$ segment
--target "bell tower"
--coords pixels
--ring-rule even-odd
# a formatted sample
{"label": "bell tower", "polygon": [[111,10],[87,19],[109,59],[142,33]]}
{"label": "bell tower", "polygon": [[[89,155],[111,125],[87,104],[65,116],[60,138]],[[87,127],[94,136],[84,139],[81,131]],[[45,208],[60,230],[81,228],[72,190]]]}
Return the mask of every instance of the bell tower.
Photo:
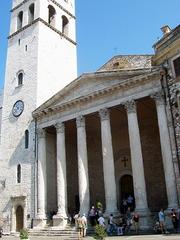
{"label": "bell tower", "polygon": [[[27,1],[19,0],[13,0],[13,4],[9,40],[8,56],[8,61],[10,60],[11,70],[13,66],[14,72],[12,74],[16,75],[18,71],[22,70],[28,79],[29,84],[36,85],[36,107],[38,106],[53,95],[62,88],[72,81],[77,75],[76,43],[75,30],[75,9],[74,0],[51,0],[47,1],[41,0],[31,0]],[[10,56],[13,51],[13,62]],[[7,63],[7,72],[8,71],[9,62]],[[8,81],[7,76],[5,81]]]}
{"label": "bell tower", "polygon": [[[33,217],[34,205],[33,207],[35,191],[33,180],[35,172],[33,165],[35,161],[35,123],[32,122],[32,113],[35,109],[68,84],[77,76],[76,42],[75,31],[75,0],[13,0],[11,14],[10,33],[8,37],[8,43],[6,69],[4,89],[1,131],[1,143],[0,147],[1,151],[0,167],[4,169],[3,173],[6,180],[7,187],[1,195],[3,200],[0,203],[0,210],[6,209],[4,214],[10,216],[12,213],[12,208],[11,196],[14,196],[15,201],[24,207],[24,219],[27,219],[27,215]],[[16,226],[12,222],[11,230],[15,232]],[[12,215],[12,221],[17,217]]]}

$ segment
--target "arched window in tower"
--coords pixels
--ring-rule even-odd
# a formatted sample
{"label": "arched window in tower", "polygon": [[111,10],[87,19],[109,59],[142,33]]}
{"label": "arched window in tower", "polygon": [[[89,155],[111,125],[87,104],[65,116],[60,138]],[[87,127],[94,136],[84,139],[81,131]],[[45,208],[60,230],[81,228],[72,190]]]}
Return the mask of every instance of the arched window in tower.
{"label": "arched window in tower", "polygon": [[21,165],[19,163],[17,166],[17,183],[21,183]]}
{"label": "arched window in tower", "polygon": [[20,11],[17,17],[17,30],[21,29],[23,24],[23,11]]}
{"label": "arched window in tower", "polygon": [[55,8],[51,5],[49,5],[48,8],[49,12],[48,17],[48,22],[51,26],[55,27],[55,17],[56,13]]}
{"label": "arched window in tower", "polygon": [[34,3],[29,6],[28,19],[28,23],[31,23],[34,19],[34,12],[35,8]]}
{"label": "arched window in tower", "polygon": [[22,72],[21,71],[18,75],[18,86],[22,85],[23,83],[23,77],[24,77]]}
{"label": "arched window in tower", "polygon": [[69,22],[66,16],[63,15],[62,18],[62,33],[66,35],[68,35],[68,24]]}
{"label": "arched window in tower", "polygon": [[29,146],[29,131],[27,129],[25,132],[25,148],[26,150]]}

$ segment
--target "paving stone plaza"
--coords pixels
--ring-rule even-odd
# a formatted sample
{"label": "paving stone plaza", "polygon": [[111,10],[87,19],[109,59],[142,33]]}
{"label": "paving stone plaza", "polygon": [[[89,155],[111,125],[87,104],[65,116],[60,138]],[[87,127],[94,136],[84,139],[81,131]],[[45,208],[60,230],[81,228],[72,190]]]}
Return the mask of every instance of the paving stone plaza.
{"label": "paving stone plaza", "polygon": [[[105,238],[105,240],[121,240],[153,240],[155,239],[160,240],[179,240],[180,238],[180,234],[170,234],[164,235],[158,234],[160,235],[145,235],[131,236],[127,236],[109,237]],[[40,236],[38,237],[36,236],[32,237],[30,237],[30,240],[61,240],[65,240],[64,237],[54,236],[55,237],[43,236],[44,237]],[[8,240],[14,240],[19,239],[19,237],[7,236],[3,236],[3,238],[1,239]],[[88,240],[92,240],[95,238],[91,237],[86,237],[82,239]],[[69,240],[71,239],[70,237]]]}

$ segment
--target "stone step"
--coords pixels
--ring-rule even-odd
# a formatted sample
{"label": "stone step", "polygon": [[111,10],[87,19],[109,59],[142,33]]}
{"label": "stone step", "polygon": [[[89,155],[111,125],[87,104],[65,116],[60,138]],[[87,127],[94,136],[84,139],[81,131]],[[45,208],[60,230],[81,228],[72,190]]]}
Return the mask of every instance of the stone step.
{"label": "stone step", "polygon": [[[65,239],[78,239],[78,234],[77,229],[73,226],[74,227],[68,226],[64,229],[58,229],[51,227],[47,227],[47,226],[43,229],[30,229],[29,231],[29,235],[32,236],[60,236],[64,238]],[[94,235],[94,228],[90,227],[88,227],[87,231],[87,235],[91,236]]]}
{"label": "stone step", "polygon": [[78,234],[76,229],[70,228],[72,229],[56,229],[50,228],[46,228],[44,229],[32,229],[29,231],[29,235],[32,236],[61,236],[68,237],[66,236],[72,237],[76,237],[77,239]]}

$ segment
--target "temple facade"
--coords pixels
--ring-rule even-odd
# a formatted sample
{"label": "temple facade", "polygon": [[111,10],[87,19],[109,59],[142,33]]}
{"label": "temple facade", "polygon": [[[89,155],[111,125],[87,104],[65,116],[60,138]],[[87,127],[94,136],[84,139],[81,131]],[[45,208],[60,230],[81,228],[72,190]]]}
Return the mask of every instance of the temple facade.
{"label": "temple facade", "polygon": [[83,74],[77,78],[76,73],[75,6],[74,0],[25,0],[13,0],[10,34],[8,38],[8,47],[5,86],[3,95],[1,125],[0,166],[2,170],[0,178],[0,217],[2,221],[4,232],[18,232],[23,228],[44,229],[48,224],[57,229],[66,228],[68,218],[76,213],[88,214],[90,207],[98,202],[102,203],[103,213],[105,217],[112,213],[117,217],[122,211],[122,201],[130,195],[133,199],[133,209],[140,214],[140,225],[142,229],[151,228],[153,216],[163,207],[167,212],[172,208],[178,208],[180,197],[180,114],[180,25],[171,30],[167,25],[162,28],[163,36],[154,46],[154,55],[116,55],[95,72]]}

